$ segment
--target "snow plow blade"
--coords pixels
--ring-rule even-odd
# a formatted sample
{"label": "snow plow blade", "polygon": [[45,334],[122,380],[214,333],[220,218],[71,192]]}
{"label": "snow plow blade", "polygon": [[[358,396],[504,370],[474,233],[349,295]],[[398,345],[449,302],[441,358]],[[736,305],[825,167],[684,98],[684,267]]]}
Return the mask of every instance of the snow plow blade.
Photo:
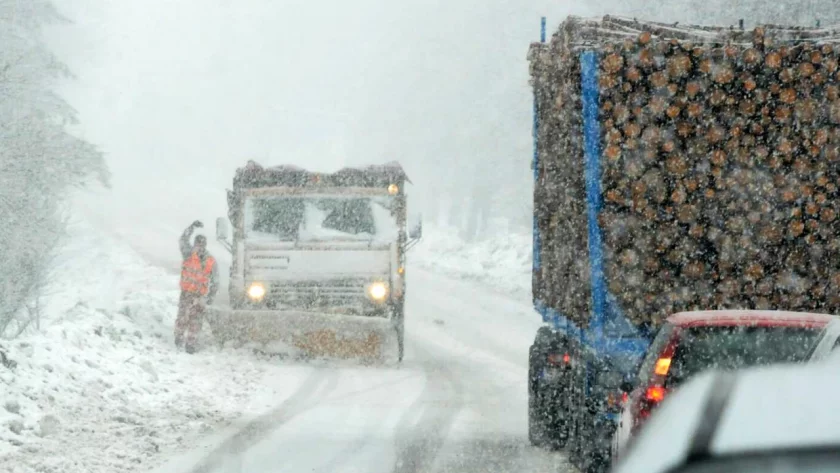
{"label": "snow plow blade", "polygon": [[392,321],[387,318],[288,310],[229,310],[208,308],[208,322],[217,341],[221,343],[232,340],[242,343],[270,344],[280,342],[309,357],[319,357],[343,359],[359,359],[370,362],[383,362],[395,357],[396,332]]}

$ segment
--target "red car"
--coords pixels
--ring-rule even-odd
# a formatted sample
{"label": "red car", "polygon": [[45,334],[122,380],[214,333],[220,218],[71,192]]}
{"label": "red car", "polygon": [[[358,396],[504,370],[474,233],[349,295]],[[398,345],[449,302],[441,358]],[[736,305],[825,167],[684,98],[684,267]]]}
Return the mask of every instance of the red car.
{"label": "red car", "polygon": [[613,460],[620,455],[631,437],[635,434],[657,405],[674,389],[691,377],[711,368],[728,370],[751,366],[778,363],[803,362],[826,356],[840,341],[840,318],[831,315],[775,311],[729,310],[678,313],[669,317],[659,330],[642,363],[634,386],[624,386],[629,393],[623,409],[613,443]]}

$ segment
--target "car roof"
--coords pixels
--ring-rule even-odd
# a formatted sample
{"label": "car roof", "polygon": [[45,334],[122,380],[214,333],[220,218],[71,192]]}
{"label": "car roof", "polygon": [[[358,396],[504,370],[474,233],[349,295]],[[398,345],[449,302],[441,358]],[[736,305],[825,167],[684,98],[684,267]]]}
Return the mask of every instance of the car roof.
{"label": "car roof", "polygon": [[[834,445],[840,447],[840,409],[835,409],[840,388],[840,352],[823,362],[800,365],[781,365],[743,370],[737,372],[733,386],[712,434],[709,450],[711,455]],[[617,467],[614,473],[629,473],[634,472],[657,473],[674,467],[685,461],[701,419],[705,416],[708,400],[719,388],[720,373],[708,372],[694,378],[673,393],[649,420]]]}
{"label": "car roof", "polygon": [[807,446],[840,445],[840,409],[836,409],[840,388],[840,353],[824,362],[798,366],[772,367],[745,371],[739,375],[711,445],[713,453],[731,453],[750,449],[789,448]]}
{"label": "car roof", "polygon": [[713,326],[754,326],[822,328],[834,320],[838,320],[837,316],[825,314],[784,311],[762,310],[711,310],[709,311],[697,311],[676,313],[667,318],[667,322],[680,327]]}

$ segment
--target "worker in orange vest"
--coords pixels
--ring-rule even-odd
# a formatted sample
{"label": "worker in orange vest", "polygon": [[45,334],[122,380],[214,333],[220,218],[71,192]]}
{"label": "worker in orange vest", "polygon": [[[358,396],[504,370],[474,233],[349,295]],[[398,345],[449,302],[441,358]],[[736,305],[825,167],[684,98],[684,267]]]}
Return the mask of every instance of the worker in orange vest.
{"label": "worker in orange vest", "polygon": [[200,221],[195,221],[185,230],[180,239],[180,249],[183,259],[180,283],[181,292],[179,303],[179,309],[175,324],[175,341],[177,349],[184,347],[187,353],[195,353],[196,339],[201,329],[203,313],[207,305],[211,305],[218,289],[218,272],[216,259],[207,251],[207,238],[202,235],[197,235],[191,246],[190,239],[195,229],[204,227]]}

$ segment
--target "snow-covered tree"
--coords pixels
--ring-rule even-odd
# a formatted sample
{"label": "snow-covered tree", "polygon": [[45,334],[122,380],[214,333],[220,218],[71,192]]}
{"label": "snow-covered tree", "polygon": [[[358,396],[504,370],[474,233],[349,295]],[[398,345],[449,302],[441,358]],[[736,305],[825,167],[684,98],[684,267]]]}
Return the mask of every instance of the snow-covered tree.
{"label": "snow-covered tree", "polygon": [[68,133],[65,126],[76,122],[76,112],[53,91],[57,81],[70,75],[65,66],[52,55],[41,39],[41,28],[53,22],[64,21],[49,0],[0,0],[0,266],[0,336],[20,325],[17,315],[36,294],[46,275],[51,253],[64,227],[60,207],[69,187],[80,184],[93,174],[103,182],[107,182],[107,171],[102,154],[90,144]]}

